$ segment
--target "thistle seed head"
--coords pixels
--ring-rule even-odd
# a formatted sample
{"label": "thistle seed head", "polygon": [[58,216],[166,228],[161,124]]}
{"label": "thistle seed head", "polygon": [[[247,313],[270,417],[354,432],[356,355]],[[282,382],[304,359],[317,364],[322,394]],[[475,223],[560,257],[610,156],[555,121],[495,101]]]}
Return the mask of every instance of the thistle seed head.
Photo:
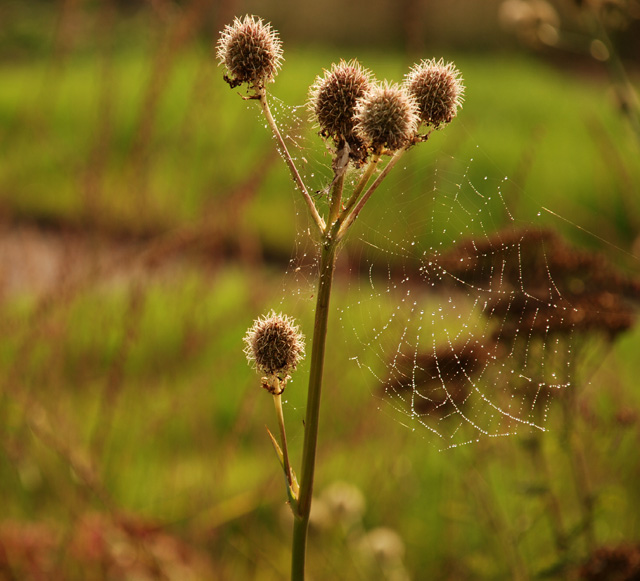
{"label": "thistle seed head", "polygon": [[424,60],[413,66],[409,73],[405,76],[404,86],[409,93],[413,95],[419,106],[420,121],[437,129],[443,124],[449,123],[457,114],[457,109],[462,106],[464,91],[463,79],[459,71],[452,62],[445,64],[443,60]]}
{"label": "thistle seed head", "polygon": [[298,363],[304,356],[304,337],[292,318],[271,311],[268,315],[258,318],[248,330],[244,338],[245,346],[244,351],[249,362],[260,372],[270,376],[276,376],[282,382],[286,381],[291,371],[296,369]]}
{"label": "thistle seed head", "polygon": [[323,135],[333,139],[339,147],[342,141],[346,141],[353,150],[363,146],[354,131],[355,120],[354,118],[356,102],[367,93],[371,86],[372,80],[372,73],[361,66],[356,59],[348,61],[341,60],[338,64],[333,63],[330,70],[325,72],[323,77],[318,76],[310,89],[308,106],[312,114],[312,120],[317,122]]}
{"label": "thistle seed head", "polygon": [[222,32],[217,43],[216,55],[221,64],[226,67],[230,77],[224,76],[232,88],[245,82],[254,87],[263,87],[267,82],[272,82],[280,67],[283,59],[282,54],[282,45],[277,32],[260,18],[255,16],[246,15],[242,20],[236,17],[232,25],[227,25]]}
{"label": "thistle seed head", "polygon": [[419,121],[418,112],[418,106],[413,97],[397,84],[391,84],[386,81],[382,84],[376,85],[357,102],[355,118],[356,122],[355,131],[375,153],[382,153],[383,150],[394,151],[408,144],[416,135]]}

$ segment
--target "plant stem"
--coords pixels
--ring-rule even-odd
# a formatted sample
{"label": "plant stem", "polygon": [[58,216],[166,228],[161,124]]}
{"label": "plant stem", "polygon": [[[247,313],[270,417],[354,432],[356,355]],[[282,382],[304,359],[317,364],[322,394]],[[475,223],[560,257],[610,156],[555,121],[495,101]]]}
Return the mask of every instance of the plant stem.
{"label": "plant stem", "polygon": [[275,121],[272,115],[268,104],[266,90],[263,88],[256,89],[259,102],[264,115],[271,130],[277,140],[283,155],[285,161],[296,184],[301,192],[306,203],[316,224],[321,231],[324,231],[325,227],[324,221],[320,215],[298,171]]}
{"label": "plant stem", "polygon": [[312,346],[303,450],[298,511],[294,518],[291,577],[292,581],[304,581],[305,567],[306,543],[313,488],[322,382],[330,298],[337,251],[337,240],[326,232],[323,237]]}
{"label": "plant stem", "polygon": [[[313,489],[323,371],[331,289],[334,275],[338,244],[368,199],[400,158],[406,148],[397,152],[371,186],[360,196],[377,167],[379,156],[375,156],[358,183],[344,210],[334,224],[330,221],[323,230],[322,245],[312,347],[303,450],[300,490],[294,522],[293,535],[291,581],[304,581],[307,536]],[[336,214],[337,197],[342,193],[342,181],[340,178],[334,186],[330,215]]]}
{"label": "plant stem", "polygon": [[292,494],[295,495],[296,493],[294,481],[289,459],[285,427],[282,405],[282,401],[281,394],[274,394],[274,403],[276,411],[280,432],[282,448],[283,462],[284,470],[286,475],[288,486]]}

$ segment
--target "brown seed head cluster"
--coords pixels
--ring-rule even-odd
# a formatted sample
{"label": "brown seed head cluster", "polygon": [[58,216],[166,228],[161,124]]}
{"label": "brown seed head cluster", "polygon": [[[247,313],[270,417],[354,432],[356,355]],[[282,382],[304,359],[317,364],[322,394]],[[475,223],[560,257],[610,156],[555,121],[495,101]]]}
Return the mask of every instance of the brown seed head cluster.
{"label": "brown seed head cluster", "polygon": [[260,372],[270,376],[276,376],[283,383],[289,376],[291,371],[295,370],[299,362],[304,356],[304,337],[292,318],[271,311],[268,315],[261,317],[255,321],[244,337],[245,347],[244,351],[249,362]]}
{"label": "brown seed head cluster", "polygon": [[233,87],[246,83],[255,88],[263,87],[267,82],[272,82],[280,67],[283,59],[282,54],[282,45],[277,32],[267,23],[255,16],[246,15],[243,19],[235,18],[232,25],[227,25],[222,32],[217,44],[217,58],[228,70],[229,76],[224,78]]}
{"label": "brown seed head cluster", "polygon": [[401,86],[386,81],[382,84],[375,85],[357,104],[355,115],[356,124],[355,131],[369,146],[373,152],[378,154],[386,150],[390,152],[395,151],[409,144],[416,135],[419,121],[417,103]]}
{"label": "brown seed head cluster", "polygon": [[393,370],[384,387],[385,391],[392,390],[405,401],[410,402],[417,413],[443,416],[451,414],[453,409],[458,410],[463,408],[471,396],[473,377],[480,375],[486,368],[495,353],[495,349],[489,350],[477,341],[470,340],[454,344],[447,343],[439,347],[436,352],[430,351],[406,356],[401,353],[395,355]]}
{"label": "brown seed head cluster", "polygon": [[323,136],[332,138],[339,148],[346,142],[352,150],[358,150],[363,146],[360,139],[354,132],[355,121],[354,117],[356,104],[370,89],[372,82],[372,76],[370,72],[361,66],[357,60],[347,61],[342,60],[337,64],[333,64],[330,71],[326,71],[323,77],[318,76],[310,89],[309,100],[309,108],[314,119],[320,127]]}
{"label": "brown seed head cluster", "polygon": [[404,87],[417,100],[421,122],[436,128],[448,123],[457,115],[457,109],[462,106],[464,91],[464,87],[460,73],[453,63],[445,64],[443,60],[428,59],[416,64],[405,77]]}
{"label": "brown seed head cluster", "polygon": [[593,551],[588,560],[579,570],[579,578],[588,581],[610,581],[614,580],[629,581],[640,579],[640,545],[628,545],[624,545],[609,547],[600,547]]}
{"label": "brown seed head cluster", "polygon": [[[429,268],[423,269],[422,274],[435,284],[470,285],[487,290],[488,297],[485,315],[502,320],[497,337],[500,341],[511,341],[523,335],[527,337],[570,334],[575,331],[603,333],[612,339],[633,326],[637,318],[637,308],[640,303],[640,278],[621,273],[602,256],[593,252],[572,248],[556,233],[550,230],[525,230],[516,229],[499,231],[483,240],[463,241],[446,253],[432,257]],[[527,272],[526,281],[522,281],[523,272]]]}

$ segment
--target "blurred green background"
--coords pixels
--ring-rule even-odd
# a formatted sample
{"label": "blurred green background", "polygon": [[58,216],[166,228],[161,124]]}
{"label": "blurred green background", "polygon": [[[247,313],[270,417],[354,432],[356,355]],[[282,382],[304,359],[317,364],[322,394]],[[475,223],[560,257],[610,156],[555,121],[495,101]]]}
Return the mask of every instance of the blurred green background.
{"label": "blurred green background", "polygon": [[[356,58],[379,77],[399,81],[411,62],[432,57],[454,60],[466,80],[466,101],[455,123],[406,156],[406,172],[388,184],[411,195],[432,187],[431,168],[461,165],[451,179],[502,185],[502,196],[517,220],[528,225],[544,206],[543,219],[573,245],[598,252],[628,277],[640,272],[640,144],[629,89],[616,66],[620,61],[633,88],[640,75],[640,9],[637,2],[449,1],[422,0],[308,3],[183,0],[3,1],[0,14],[0,579],[286,579],[290,536],[282,477],[264,427],[276,430],[272,406],[242,354],[242,337],[254,318],[272,308],[287,308],[311,336],[313,277],[295,278],[288,261],[300,257],[308,223],[258,110],[225,85],[213,51],[218,32],[237,15],[258,13],[280,31],[287,60],[272,89],[281,123],[292,121],[310,173],[326,171],[328,159],[303,107],[309,84],[338,58]],[[362,347],[337,315],[361,291],[358,281],[338,279],[331,325],[317,475],[318,511],[310,543],[309,568],[313,579],[637,579],[612,575],[611,562],[628,563],[640,552],[639,361],[640,333],[635,327],[613,340],[585,333],[571,403],[551,406],[545,435],[485,440],[462,449],[439,452],[427,432],[412,432],[383,406],[379,387],[346,356]],[[288,389],[285,408],[294,464],[298,465],[303,435],[305,363]],[[393,196],[379,196],[369,214],[370,223],[397,212]],[[600,578],[586,568],[595,558],[606,564]],[[558,517],[567,535],[558,543]],[[584,461],[576,479],[576,455]]]}

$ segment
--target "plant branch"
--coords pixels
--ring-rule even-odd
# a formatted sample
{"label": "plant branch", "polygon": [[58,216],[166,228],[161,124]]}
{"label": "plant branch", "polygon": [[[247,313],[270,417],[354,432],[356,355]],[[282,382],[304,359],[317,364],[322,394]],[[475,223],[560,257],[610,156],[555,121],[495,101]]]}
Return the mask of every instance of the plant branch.
{"label": "plant branch", "polygon": [[362,176],[358,182],[344,208],[343,215],[346,216],[357,201],[369,180],[375,171],[377,167],[380,158],[380,154],[374,154]]}
{"label": "plant branch", "polygon": [[314,220],[320,231],[324,231],[325,227],[324,221],[320,215],[298,171],[279,130],[270,110],[268,103],[266,91],[264,88],[258,88],[257,94],[260,105],[267,122],[279,145],[285,161],[296,184],[301,192]]}
{"label": "plant branch", "polygon": [[[344,212],[341,224],[337,233],[336,238],[338,241],[342,239],[346,232],[356,219],[367,201],[392,169],[400,159],[409,146],[407,146],[396,151],[396,152],[375,180],[364,193],[350,213]],[[372,158],[372,163],[375,161]]]}

